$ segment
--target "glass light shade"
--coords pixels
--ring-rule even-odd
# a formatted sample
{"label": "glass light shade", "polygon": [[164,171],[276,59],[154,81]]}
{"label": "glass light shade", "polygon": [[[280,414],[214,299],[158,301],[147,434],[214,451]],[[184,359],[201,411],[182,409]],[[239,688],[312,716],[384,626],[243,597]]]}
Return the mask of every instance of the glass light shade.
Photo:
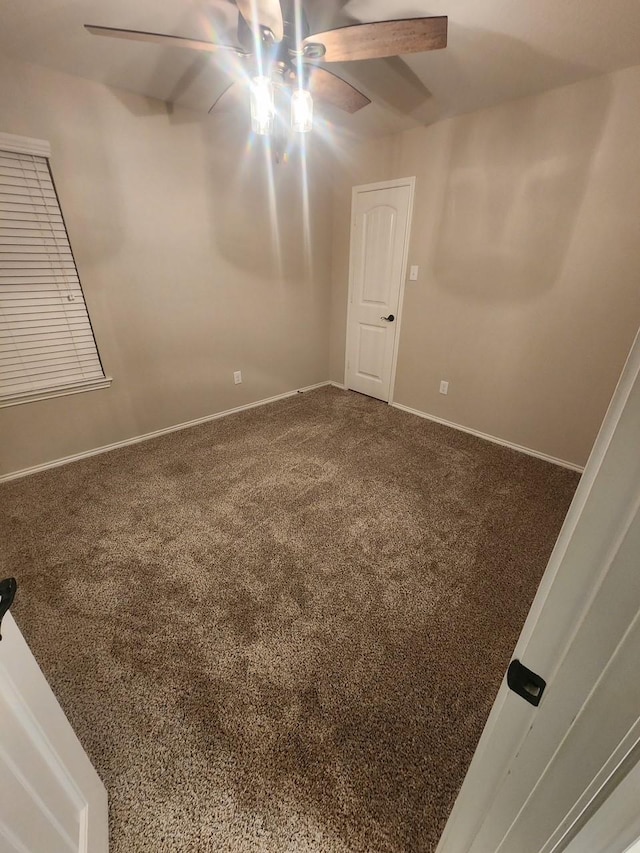
{"label": "glass light shade", "polygon": [[272,82],[267,76],[258,76],[252,79],[250,87],[251,117],[251,127],[254,132],[261,135],[267,135],[271,133],[273,129],[275,111],[274,102],[274,91]]}
{"label": "glass light shade", "polygon": [[295,89],[292,94],[291,99],[291,126],[293,131],[304,133],[312,131],[313,121],[313,102],[312,97],[309,91],[301,89]]}

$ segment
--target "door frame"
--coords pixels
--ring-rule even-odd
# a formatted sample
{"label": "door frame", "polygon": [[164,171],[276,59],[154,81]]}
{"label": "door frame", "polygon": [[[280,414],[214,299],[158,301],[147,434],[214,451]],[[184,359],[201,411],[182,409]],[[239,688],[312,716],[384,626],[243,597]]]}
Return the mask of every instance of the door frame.
{"label": "door frame", "polygon": [[409,206],[403,248],[402,269],[396,323],[396,329],[392,359],[388,406],[393,403],[403,307],[411,232],[416,180],[414,176],[380,182],[376,182],[352,187],[350,220],[351,219],[349,250],[349,276],[347,302],[346,341],[344,365],[344,387],[348,388],[348,372],[347,368],[348,360],[352,298],[354,282],[354,268],[352,252],[352,248],[356,222],[354,214],[356,195],[361,192],[366,192],[404,187],[409,187]]}
{"label": "door frame", "polygon": [[586,850],[596,853],[624,853],[629,849],[630,845],[634,845],[634,852],[640,845],[640,814],[638,810],[638,802],[640,798],[640,762],[637,762],[622,779],[597,809],[588,821],[571,840],[566,849],[566,853],[581,853]]}
{"label": "door frame", "polygon": [[[628,512],[621,475],[629,454],[633,452],[628,439],[622,447],[614,440],[619,426],[628,437],[633,410],[626,409],[640,389],[640,331],[632,346],[576,492],[512,656],[537,669],[536,661],[528,660],[527,649],[584,511],[593,514],[594,500],[601,511],[605,500],[608,504],[599,538],[604,542],[615,537]],[[492,794],[502,781],[512,759],[518,752],[534,719],[535,711],[523,703],[517,719],[502,717],[509,691],[503,680],[437,848],[437,853],[463,853],[472,844],[493,801]],[[599,808],[598,796],[606,786],[619,780],[622,766],[640,742],[640,733],[631,730],[558,828],[558,845],[579,828]],[[582,608],[576,622],[568,626],[569,633],[564,641],[548,640],[546,653],[554,663],[543,675],[552,681],[584,613]],[[607,570],[606,566],[590,576],[583,568],[584,582],[581,608],[585,607],[597,590]],[[602,560],[606,564],[609,550],[608,546]],[[601,471],[604,480],[597,479]]]}

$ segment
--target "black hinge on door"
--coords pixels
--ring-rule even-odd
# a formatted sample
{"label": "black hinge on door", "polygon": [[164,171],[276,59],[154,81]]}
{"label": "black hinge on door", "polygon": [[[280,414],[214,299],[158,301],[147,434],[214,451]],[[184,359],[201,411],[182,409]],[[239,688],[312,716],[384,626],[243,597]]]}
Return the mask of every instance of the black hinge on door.
{"label": "black hinge on door", "polygon": [[542,697],[546,684],[545,680],[540,676],[529,669],[517,660],[513,660],[510,664],[507,673],[507,683],[509,688],[534,706],[538,706]]}
{"label": "black hinge on door", "polygon": [[[17,588],[17,582],[15,578],[7,578],[7,579],[0,581],[0,630],[1,628],[2,620],[4,616],[9,609],[14,599]],[[2,638],[1,633],[0,635],[0,641]]]}

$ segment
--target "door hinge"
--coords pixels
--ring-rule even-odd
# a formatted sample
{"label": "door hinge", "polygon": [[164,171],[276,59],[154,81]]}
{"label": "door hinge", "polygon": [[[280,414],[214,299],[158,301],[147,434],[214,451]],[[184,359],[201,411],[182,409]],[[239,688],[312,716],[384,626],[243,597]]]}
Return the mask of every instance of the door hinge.
{"label": "door hinge", "polygon": [[519,661],[515,659],[510,663],[507,673],[507,683],[509,688],[514,692],[519,695],[532,705],[538,706],[541,700],[546,684],[545,680],[540,676],[526,667]]}
{"label": "door hinge", "polygon": [[[17,582],[15,578],[7,578],[7,579],[0,581],[0,630],[1,628],[2,620],[4,616],[9,609],[14,599],[17,588]],[[2,638],[1,633],[0,635],[0,641]]]}

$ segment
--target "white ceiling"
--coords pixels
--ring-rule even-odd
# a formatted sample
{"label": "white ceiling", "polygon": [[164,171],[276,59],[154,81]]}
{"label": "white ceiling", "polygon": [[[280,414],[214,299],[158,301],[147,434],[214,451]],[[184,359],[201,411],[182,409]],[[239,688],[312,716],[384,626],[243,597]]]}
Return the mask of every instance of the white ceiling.
{"label": "white ceiling", "polygon": [[[328,66],[355,84],[375,102],[352,117],[329,109],[326,118],[354,131],[377,136],[563,85],[594,75],[640,63],[640,0],[408,0],[306,0],[305,5],[313,32],[352,22],[441,14],[449,15],[449,41],[447,49],[399,58]],[[0,51],[17,58],[202,111],[203,116],[230,81],[233,70],[227,57],[91,36],[82,27],[86,23],[154,31],[234,43],[238,9],[228,0],[0,0]]]}

